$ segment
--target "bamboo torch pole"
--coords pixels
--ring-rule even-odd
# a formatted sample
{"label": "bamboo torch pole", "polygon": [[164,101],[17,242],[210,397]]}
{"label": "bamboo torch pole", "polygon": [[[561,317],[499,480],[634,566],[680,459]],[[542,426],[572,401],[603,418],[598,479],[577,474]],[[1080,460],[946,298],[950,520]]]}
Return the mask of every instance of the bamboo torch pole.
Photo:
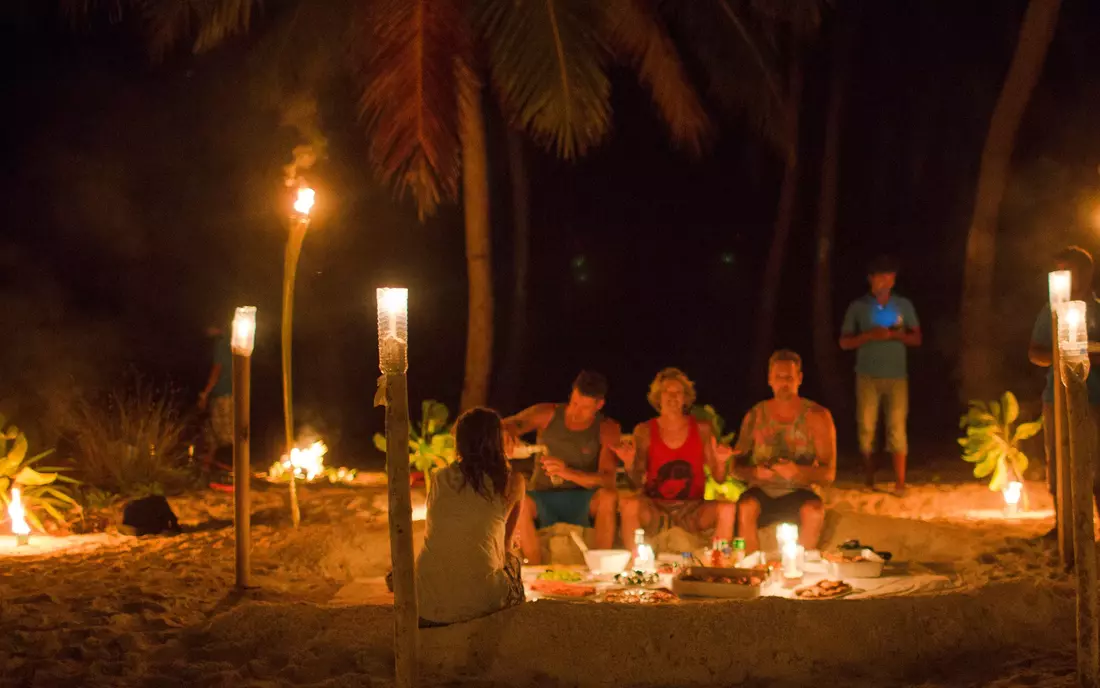
{"label": "bamboo torch pole", "polygon": [[233,406],[233,435],[234,441],[233,460],[236,563],[236,585],[239,590],[250,587],[250,557],[251,541],[250,518],[250,380],[251,356],[254,346],[256,307],[242,307],[237,309],[233,323],[231,342],[233,357],[232,384]]}
{"label": "bamboo torch pole", "polygon": [[[294,204],[294,212],[285,252],[282,307],[281,342],[285,441],[287,456],[291,457],[294,445],[293,395],[292,386],[292,338],[294,294],[298,262],[305,236],[311,221],[311,213],[315,199],[315,193],[313,189],[303,186],[298,189],[298,194]],[[289,472],[289,492],[292,524],[294,528],[298,528],[300,523],[300,512],[297,493],[295,469],[292,465]]]}
{"label": "bamboo torch pole", "polygon": [[409,425],[407,390],[407,289],[383,288],[377,291],[380,369],[383,374],[386,411],[387,469],[390,538],[393,575],[395,625],[395,685],[399,688],[411,688],[417,684],[417,650],[418,614],[415,581],[412,530],[412,513],[408,443]]}
{"label": "bamboo torch pole", "polygon": [[1055,464],[1047,470],[1055,470],[1055,509],[1060,563],[1067,569],[1073,565],[1073,510],[1071,504],[1071,470],[1066,461],[1069,454],[1067,446],[1068,440],[1066,410],[1066,388],[1061,373],[1061,358],[1059,342],[1058,317],[1059,305],[1069,300],[1071,289],[1071,273],[1067,270],[1049,272],[1048,281],[1051,317],[1052,349],[1052,370],[1054,399],[1053,410],[1054,454],[1051,458]]}
{"label": "bamboo torch pole", "polygon": [[1097,568],[1093,518],[1093,454],[1095,439],[1086,383],[1089,367],[1085,301],[1074,301],[1061,305],[1059,319],[1059,344],[1061,348],[1061,376],[1066,387],[1068,424],[1070,448],[1069,459],[1072,475],[1072,500],[1074,547],[1074,564],[1077,586],[1077,663],[1078,685],[1084,688],[1097,688],[1097,680],[1100,675],[1100,628],[1097,617]]}

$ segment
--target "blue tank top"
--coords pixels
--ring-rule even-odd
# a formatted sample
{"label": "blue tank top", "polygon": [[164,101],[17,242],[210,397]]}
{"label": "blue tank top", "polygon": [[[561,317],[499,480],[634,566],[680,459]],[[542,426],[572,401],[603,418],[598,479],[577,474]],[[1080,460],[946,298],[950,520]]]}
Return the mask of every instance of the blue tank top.
{"label": "blue tank top", "polygon": [[[598,471],[600,444],[600,430],[604,417],[598,412],[592,423],[586,429],[574,431],[566,426],[564,405],[557,405],[550,422],[538,435],[538,443],[547,447],[547,456],[560,459],[569,467],[580,472],[593,473]],[[543,471],[540,463],[536,460],[529,490],[585,489],[581,486],[566,480],[559,486],[554,486],[549,477]]]}

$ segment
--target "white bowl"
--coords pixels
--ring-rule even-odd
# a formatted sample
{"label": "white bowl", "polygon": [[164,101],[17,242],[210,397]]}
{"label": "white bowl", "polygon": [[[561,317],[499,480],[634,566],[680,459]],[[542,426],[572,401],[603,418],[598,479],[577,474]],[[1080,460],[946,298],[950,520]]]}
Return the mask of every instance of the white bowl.
{"label": "white bowl", "polygon": [[593,574],[609,574],[614,575],[624,572],[630,561],[632,553],[628,550],[589,550],[584,554],[586,564]]}

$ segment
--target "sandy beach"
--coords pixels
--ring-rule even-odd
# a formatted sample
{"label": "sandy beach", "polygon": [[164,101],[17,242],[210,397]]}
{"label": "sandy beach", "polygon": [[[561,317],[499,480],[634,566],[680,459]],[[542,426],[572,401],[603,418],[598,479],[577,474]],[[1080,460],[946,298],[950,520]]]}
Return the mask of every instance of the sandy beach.
{"label": "sandy beach", "polygon": [[[833,544],[853,537],[892,552],[907,573],[948,582],[928,589],[900,589],[875,599],[810,602],[770,599],[748,603],[716,602],[647,609],[540,601],[480,621],[421,634],[425,685],[709,685],[990,686],[1071,686],[1073,682],[1073,581],[1060,570],[1052,547],[1029,540],[1050,528],[1049,516],[1006,521],[998,512],[1000,497],[975,484],[916,485],[902,498],[841,484],[825,494],[830,510],[826,539]],[[0,549],[0,680],[4,686],[388,686],[392,681],[391,600],[381,579],[390,565],[384,491],[377,483],[353,487],[309,486],[302,492],[302,528],[291,529],[284,488],[273,487],[254,492],[254,578],[258,589],[234,593],[231,495],[209,492],[170,500],[186,531],[177,536],[136,538],[114,533],[70,537],[41,552]],[[1028,485],[1031,509],[1043,515],[1051,502],[1040,484]]]}

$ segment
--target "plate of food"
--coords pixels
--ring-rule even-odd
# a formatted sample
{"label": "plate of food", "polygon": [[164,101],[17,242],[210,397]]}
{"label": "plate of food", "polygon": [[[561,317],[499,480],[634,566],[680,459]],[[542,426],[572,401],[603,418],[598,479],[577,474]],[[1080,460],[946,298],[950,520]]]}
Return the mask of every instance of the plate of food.
{"label": "plate of food", "polygon": [[539,579],[530,584],[530,590],[537,593],[542,597],[560,599],[577,600],[590,598],[596,595],[597,589],[594,585],[577,582],[569,582],[557,580]]}
{"label": "plate of food", "polygon": [[584,580],[584,577],[578,572],[570,570],[560,569],[548,569],[539,573],[536,577],[537,580],[555,581],[569,583],[578,583]]}
{"label": "plate of food", "polygon": [[853,549],[839,549],[824,553],[827,574],[832,578],[840,579],[847,578],[876,578],[882,575],[886,560],[878,553],[869,548]]}
{"label": "plate of food", "polygon": [[677,603],[680,599],[673,593],[665,588],[646,589],[633,589],[612,590],[605,593],[604,602],[615,604],[650,605]]}
{"label": "plate of food", "polygon": [[853,587],[844,581],[830,580],[823,580],[813,585],[795,589],[794,594],[797,599],[808,600],[815,600],[834,599],[845,596],[853,592]]}
{"label": "plate of food", "polygon": [[768,579],[768,571],[766,567],[750,568],[731,568],[691,567],[682,572],[679,576],[673,579],[673,590],[677,595],[733,599],[749,599],[759,597],[763,585]]}

